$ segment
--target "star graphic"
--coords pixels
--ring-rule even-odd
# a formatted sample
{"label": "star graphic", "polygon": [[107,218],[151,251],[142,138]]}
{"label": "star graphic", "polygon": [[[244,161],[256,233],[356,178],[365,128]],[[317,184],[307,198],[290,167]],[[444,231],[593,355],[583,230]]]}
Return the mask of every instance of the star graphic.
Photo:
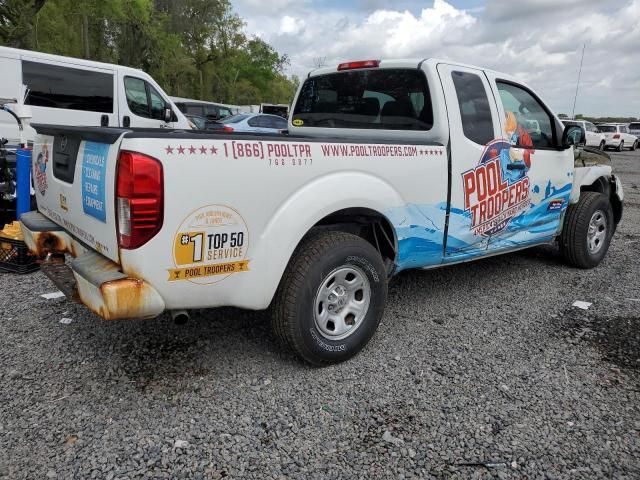
{"label": "star graphic", "polygon": [[189,153],[193,155],[194,154],[195,154],[197,149],[191,145],[189,148]]}
{"label": "star graphic", "polygon": [[165,150],[168,155],[173,154],[174,149],[170,146],[167,146]]}
{"label": "star graphic", "polygon": [[180,277],[180,271],[176,271],[174,272],[175,278],[175,279],[179,279]]}
{"label": "star graphic", "polygon": [[214,146],[213,145],[210,149],[211,153],[213,154],[217,154],[217,150],[218,151],[216,147]]}
{"label": "star graphic", "polygon": [[200,152],[202,155],[206,155],[207,151],[207,148],[205,146],[201,146],[200,148]]}
{"label": "star graphic", "polygon": [[178,152],[179,154],[183,154],[185,153],[185,149],[181,144],[178,148]]}

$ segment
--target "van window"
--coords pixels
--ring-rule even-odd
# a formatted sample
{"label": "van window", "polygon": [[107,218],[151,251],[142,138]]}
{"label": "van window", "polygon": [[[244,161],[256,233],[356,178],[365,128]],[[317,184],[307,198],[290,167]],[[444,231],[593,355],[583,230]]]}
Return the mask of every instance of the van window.
{"label": "van window", "polygon": [[124,81],[127,103],[131,112],[140,117],[162,120],[164,119],[164,110],[168,107],[163,97],[159,94],[155,88],[145,81],[134,77],[125,77]]}
{"label": "van window", "polygon": [[452,71],[452,77],[456,92],[462,121],[463,130],[465,137],[478,144],[485,145],[494,139],[494,127],[488,98],[486,90],[480,77],[475,74],[466,72]]}
{"label": "van window", "polygon": [[617,132],[617,130],[615,126],[603,125],[601,125],[598,127],[601,132],[611,133],[613,132]]}
{"label": "van window", "polygon": [[507,82],[496,82],[502,104],[507,117],[505,123],[505,133],[509,136],[509,140],[516,146],[523,147],[550,148],[554,146],[554,134],[552,118],[543,106],[532,94],[522,87]]}
{"label": "van window", "polygon": [[640,130],[640,123],[630,123],[629,125],[629,129],[636,130]]}
{"label": "van window", "polygon": [[22,64],[22,71],[23,83],[30,89],[25,103],[34,106],[105,113],[113,113],[113,96],[114,80],[112,74],[35,62],[24,60]]}
{"label": "van window", "polygon": [[433,125],[433,115],[427,82],[423,73],[414,69],[382,69],[378,70],[358,70],[334,73],[308,78],[302,86],[294,111],[292,121],[307,127],[370,129],[405,130],[430,130]]}

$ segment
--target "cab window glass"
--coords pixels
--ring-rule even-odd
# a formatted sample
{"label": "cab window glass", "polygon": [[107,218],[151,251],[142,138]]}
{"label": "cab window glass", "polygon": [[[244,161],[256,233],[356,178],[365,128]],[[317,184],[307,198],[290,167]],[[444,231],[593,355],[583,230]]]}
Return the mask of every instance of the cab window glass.
{"label": "cab window glass", "polygon": [[430,130],[433,125],[433,113],[426,79],[423,73],[414,69],[372,69],[339,72],[308,78],[302,86],[293,114],[293,121],[302,121],[305,127],[368,129],[407,130]]}
{"label": "cab window glass", "polygon": [[506,117],[505,126],[505,133],[513,145],[522,147],[549,148],[554,146],[554,135],[552,119],[540,102],[530,93],[523,88],[509,83],[497,82],[497,86]]}
{"label": "cab window glass", "polygon": [[149,118],[150,114],[148,99],[144,80],[131,77],[126,77],[124,80],[127,103],[132,113],[139,116]]}
{"label": "cab window glass", "polygon": [[481,145],[485,145],[494,139],[494,129],[488,97],[485,88],[481,79],[478,75],[466,72],[454,71],[452,77],[457,96],[461,116],[464,135],[470,140]]}
{"label": "cab window glass", "polygon": [[165,101],[162,97],[151,85],[147,85],[149,89],[149,95],[151,103],[151,118],[159,120],[164,120],[164,112],[167,107]]}

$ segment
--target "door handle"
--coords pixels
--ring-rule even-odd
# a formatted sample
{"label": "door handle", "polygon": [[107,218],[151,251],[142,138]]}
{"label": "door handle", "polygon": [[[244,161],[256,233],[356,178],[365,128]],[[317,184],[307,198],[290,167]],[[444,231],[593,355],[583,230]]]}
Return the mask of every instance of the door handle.
{"label": "door handle", "polygon": [[507,165],[507,169],[510,170],[525,170],[526,166],[525,166],[524,162],[519,162],[517,163],[510,163]]}

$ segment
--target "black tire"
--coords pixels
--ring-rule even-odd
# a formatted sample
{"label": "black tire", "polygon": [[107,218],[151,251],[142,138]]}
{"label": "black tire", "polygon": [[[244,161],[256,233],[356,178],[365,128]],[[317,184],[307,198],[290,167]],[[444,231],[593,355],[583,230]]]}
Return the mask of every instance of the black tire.
{"label": "black tire", "polygon": [[631,151],[635,151],[637,149],[638,141],[636,140],[633,144],[631,148]]}
{"label": "black tire", "polygon": [[[344,232],[328,231],[309,236],[303,240],[294,253],[281,281],[272,306],[272,325],[274,332],[281,342],[290,348],[302,359],[317,367],[338,363],[347,360],[357,354],[369,341],[375,333],[382,317],[387,297],[387,274],[381,256],[373,246],[360,237]],[[320,288],[335,271],[342,268],[354,268],[367,279],[370,290],[369,305],[358,325],[347,337],[339,340],[330,339],[319,329],[316,319],[316,298],[320,293]]]}
{"label": "black tire", "polygon": [[[613,212],[610,201],[604,194],[596,192],[582,192],[578,203],[569,206],[565,215],[562,233],[560,239],[560,249],[565,260],[571,265],[579,268],[588,269],[596,267],[602,260],[607,253],[615,227]],[[597,212],[601,212],[604,217],[604,225],[605,231],[598,250],[593,253],[589,247],[588,235],[590,223]]]}
{"label": "black tire", "polygon": [[624,141],[621,141],[617,148],[616,147],[616,151],[621,152],[623,151],[624,147]]}
{"label": "black tire", "polygon": [[606,143],[604,140],[600,142],[599,149],[602,151],[604,151],[606,147]]}

